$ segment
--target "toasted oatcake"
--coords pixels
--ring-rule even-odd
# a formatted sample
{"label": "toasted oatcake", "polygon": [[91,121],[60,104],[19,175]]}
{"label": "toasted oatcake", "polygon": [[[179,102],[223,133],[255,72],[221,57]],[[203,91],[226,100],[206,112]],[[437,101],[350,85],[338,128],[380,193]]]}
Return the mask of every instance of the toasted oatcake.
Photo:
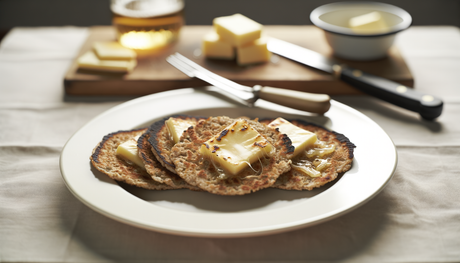
{"label": "toasted oatcake", "polygon": [[92,165],[101,172],[107,175],[114,180],[124,182],[128,184],[147,189],[156,190],[161,190],[174,189],[166,184],[164,184],[154,181],[144,168],[138,166],[117,156],[116,154],[117,148],[120,144],[144,133],[148,128],[143,129],[140,129],[128,131],[120,131],[109,134],[103,137],[102,141],[95,147],[90,158]]}
{"label": "toasted oatcake", "polygon": [[176,189],[188,189],[198,191],[202,191],[199,187],[193,186],[189,184],[179,176],[177,174],[173,173],[165,168],[161,164],[157,159],[152,152],[152,148],[148,140],[151,134],[148,129],[138,140],[139,157],[141,158],[144,163],[146,171],[151,175],[152,179],[160,183],[166,184]]}
{"label": "toasted oatcake", "polygon": [[[329,167],[322,170],[320,176],[316,177],[309,176],[299,170],[293,169],[281,175],[272,187],[288,190],[311,190],[315,188],[320,187],[336,179],[338,175],[347,171],[351,168],[353,157],[353,153],[355,146],[347,137],[342,134],[332,131],[330,131],[325,128],[312,123],[300,120],[288,120],[293,124],[303,129],[307,130],[316,134],[319,141],[323,142],[326,146],[335,145],[335,150],[331,153],[326,155],[322,158],[317,158],[307,155],[308,150],[296,156],[292,160],[292,164],[304,165],[306,163],[312,163],[321,159],[325,159],[330,163]],[[262,122],[268,125],[273,120],[263,120]]]}
{"label": "toasted oatcake", "polygon": [[[249,166],[234,176],[229,176],[222,179],[221,174],[210,159],[203,157],[200,153],[200,148],[203,143],[220,132],[236,120],[225,116],[218,117],[211,117],[205,120],[201,120],[194,126],[189,128],[184,133],[180,141],[172,148],[171,155],[171,159],[175,165],[177,173],[190,184],[195,185],[211,193],[223,195],[241,195],[250,193],[271,186],[281,174],[286,172],[291,168],[290,163],[290,158],[293,152],[293,148],[290,139],[276,130],[268,127],[256,121],[248,120],[250,125],[269,141],[274,147],[275,153],[269,157],[261,158],[260,162],[252,163],[253,171]],[[254,170],[261,171],[255,174]]]}
{"label": "toasted oatcake", "polygon": [[168,117],[164,118],[152,124],[149,128],[148,142],[149,142],[151,146],[151,150],[158,161],[166,168],[171,172],[176,174],[175,166],[170,158],[171,150],[175,143],[172,139],[168,129],[165,123],[170,117],[183,119],[191,121],[196,122],[201,119],[206,119],[203,117],[199,117],[184,115],[175,115]]}

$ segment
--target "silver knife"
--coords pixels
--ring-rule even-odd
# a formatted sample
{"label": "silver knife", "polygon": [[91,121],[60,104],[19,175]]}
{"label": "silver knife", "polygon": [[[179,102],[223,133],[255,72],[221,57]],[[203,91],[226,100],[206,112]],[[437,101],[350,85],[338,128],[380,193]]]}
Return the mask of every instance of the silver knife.
{"label": "silver knife", "polygon": [[268,49],[272,52],[292,60],[306,65],[332,74],[361,91],[398,106],[419,113],[421,117],[427,120],[433,120],[441,115],[443,107],[443,103],[441,99],[429,94],[422,93],[395,82],[362,71],[339,63],[331,59],[327,58],[321,54],[279,39],[274,38],[270,38],[268,42]]}
{"label": "silver knife", "polygon": [[288,107],[314,113],[322,114],[328,111],[330,107],[330,97],[326,94],[316,94],[291,90],[287,90],[278,88],[257,85],[254,87],[248,87],[229,80],[210,71],[202,67],[179,53],[176,53],[169,56],[166,60],[172,65],[190,77],[195,77],[203,80],[221,90],[221,92],[233,99],[246,105],[252,107],[259,98]]}

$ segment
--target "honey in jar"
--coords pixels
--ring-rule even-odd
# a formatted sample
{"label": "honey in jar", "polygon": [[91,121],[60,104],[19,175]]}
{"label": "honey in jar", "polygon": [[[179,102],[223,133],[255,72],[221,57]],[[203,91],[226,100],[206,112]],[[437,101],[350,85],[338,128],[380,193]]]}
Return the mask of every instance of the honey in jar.
{"label": "honey in jar", "polygon": [[184,23],[183,13],[184,5],[183,0],[111,0],[111,10],[113,14],[113,24],[117,31],[117,38],[120,44],[128,48],[139,50],[150,50],[165,47],[177,40],[180,30]]}

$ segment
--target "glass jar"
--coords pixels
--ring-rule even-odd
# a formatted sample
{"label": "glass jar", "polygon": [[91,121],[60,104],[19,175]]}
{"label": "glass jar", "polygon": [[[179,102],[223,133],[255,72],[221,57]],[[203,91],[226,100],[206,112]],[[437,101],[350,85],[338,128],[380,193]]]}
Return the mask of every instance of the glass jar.
{"label": "glass jar", "polygon": [[111,9],[113,16],[112,22],[117,31],[117,39],[123,46],[137,50],[150,50],[165,47],[176,41],[184,22],[183,12],[184,4],[184,0],[111,0]]}

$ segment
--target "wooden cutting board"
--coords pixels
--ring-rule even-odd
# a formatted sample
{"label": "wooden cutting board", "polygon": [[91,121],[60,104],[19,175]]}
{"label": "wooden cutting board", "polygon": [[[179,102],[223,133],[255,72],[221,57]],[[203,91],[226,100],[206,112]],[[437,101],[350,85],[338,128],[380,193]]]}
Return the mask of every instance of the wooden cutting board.
{"label": "wooden cutting board", "polygon": [[[134,71],[128,74],[104,73],[85,70],[79,70],[75,59],[65,76],[64,83],[66,95],[103,96],[139,96],[173,89],[204,86],[209,84],[195,78],[190,78],[166,62],[165,58],[176,51],[182,54],[215,73],[247,86],[262,85],[302,91],[335,95],[359,94],[359,91],[328,74],[308,67],[276,55],[272,56],[271,62],[243,67],[236,65],[235,61],[209,60],[200,55],[201,40],[204,34],[211,30],[211,26],[185,26],[181,32],[179,41],[171,47],[155,52],[138,52],[138,64]],[[410,87],[413,87],[413,77],[398,49],[394,47],[390,50],[388,58],[369,62],[341,61],[351,66],[379,76],[384,77]],[[326,42],[322,31],[314,26],[264,26],[266,34],[310,49],[331,57],[331,51]],[[91,48],[94,41],[109,40],[115,40],[116,33],[112,26],[90,28],[89,36],[79,52],[78,57]]]}

